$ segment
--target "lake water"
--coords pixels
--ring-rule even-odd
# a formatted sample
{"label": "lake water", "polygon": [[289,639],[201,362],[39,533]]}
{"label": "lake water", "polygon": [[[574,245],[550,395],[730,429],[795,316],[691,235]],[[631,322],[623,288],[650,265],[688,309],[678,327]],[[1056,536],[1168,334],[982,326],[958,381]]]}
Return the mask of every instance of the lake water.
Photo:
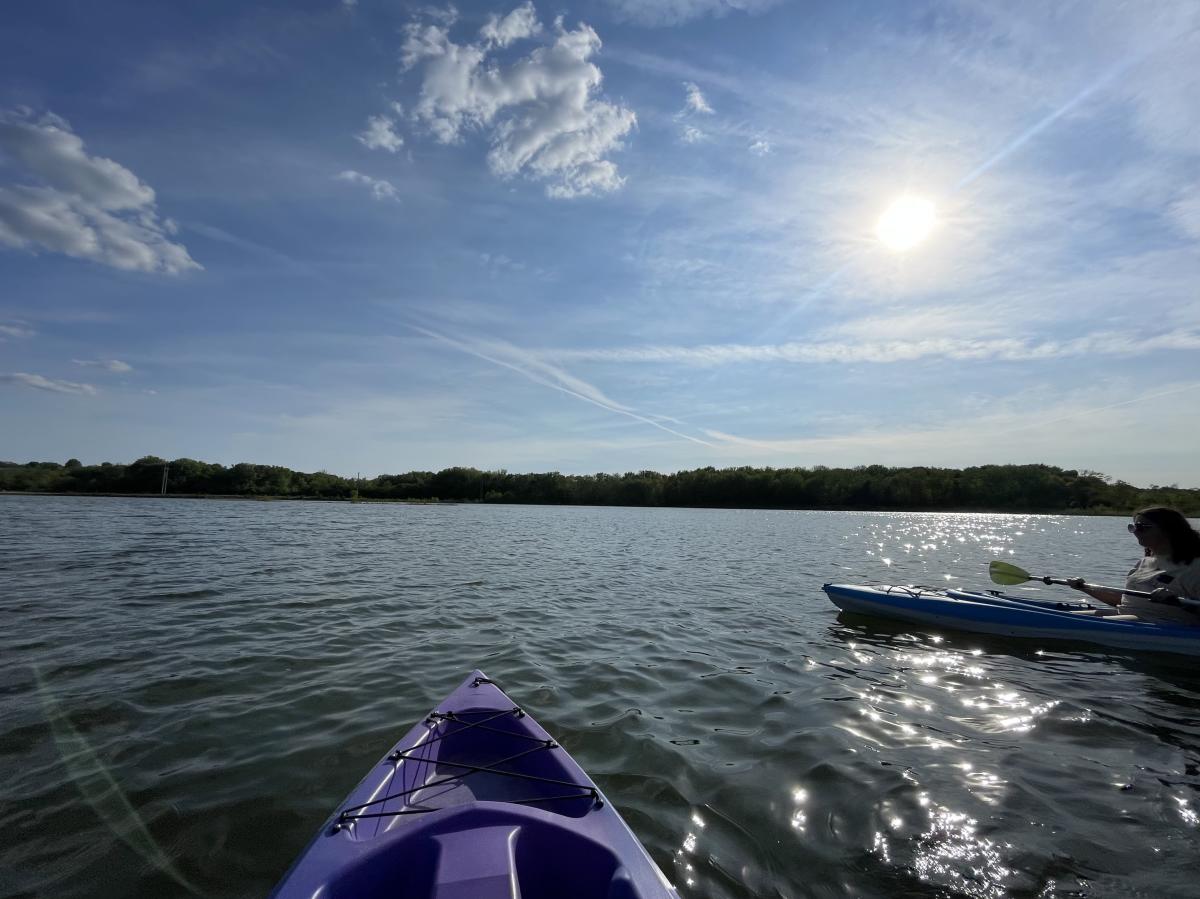
{"label": "lake water", "polygon": [[819,588],[824,581],[985,585],[987,560],[1002,557],[1039,572],[1118,583],[1137,553],[1121,519],[997,515],[342,504],[0,496],[0,896],[155,897],[185,894],[166,868],[207,896],[262,897],[338,802],[389,746],[476,666],[482,668],[555,735],[598,782],[685,897],[1194,896],[1200,792],[1200,680],[1189,661],[1169,663],[1112,650],[1048,646],[843,621]]}

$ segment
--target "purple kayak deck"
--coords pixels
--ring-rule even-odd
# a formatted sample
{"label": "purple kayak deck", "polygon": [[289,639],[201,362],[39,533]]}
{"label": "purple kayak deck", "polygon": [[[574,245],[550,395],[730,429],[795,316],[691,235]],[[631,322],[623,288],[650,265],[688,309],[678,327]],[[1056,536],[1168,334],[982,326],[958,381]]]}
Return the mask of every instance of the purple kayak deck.
{"label": "purple kayak deck", "polygon": [[278,899],[354,899],[436,897],[440,899],[538,899],[567,896],[588,899],[677,898],[677,894],[617,812],[576,762],[528,715],[477,670],[402,739],[341,804],[271,894]]}

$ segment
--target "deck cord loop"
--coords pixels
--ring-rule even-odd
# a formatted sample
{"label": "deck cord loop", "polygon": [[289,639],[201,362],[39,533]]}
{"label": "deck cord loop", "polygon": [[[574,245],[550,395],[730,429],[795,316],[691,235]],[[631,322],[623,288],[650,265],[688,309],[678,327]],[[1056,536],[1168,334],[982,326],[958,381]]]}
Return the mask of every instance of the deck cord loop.
{"label": "deck cord loop", "polygon": [[[596,808],[603,806],[603,800],[596,786],[505,769],[500,767],[540,751],[558,749],[559,745],[555,740],[488,725],[507,716],[524,717],[523,709],[514,707],[506,710],[434,711],[424,720],[432,736],[408,748],[397,748],[387,756],[386,762],[395,764],[398,771],[402,762],[422,763],[455,769],[460,772],[342,810],[332,827],[333,834],[339,832],[345,823],[361,819],[428,813],[440,807],[410,807],[405,800],[403,807],[395,810],[369,812],[365,810],[424,791],[459,782],[472,774],[485,773],[536,783],[557,785],[576,789],[583,792],[506,800],[518,804],[530,804],[589,798]],[[480,764],[417,755],[436,742],[472,729],[484,730],[537,744],[512,755]],[[468,720],[469,715],[485,715],[478,720]]]}

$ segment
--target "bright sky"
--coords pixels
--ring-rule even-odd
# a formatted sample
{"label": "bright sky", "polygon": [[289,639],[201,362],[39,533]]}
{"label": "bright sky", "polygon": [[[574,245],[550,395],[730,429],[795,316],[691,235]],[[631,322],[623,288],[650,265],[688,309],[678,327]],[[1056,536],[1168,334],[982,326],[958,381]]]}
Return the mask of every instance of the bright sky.
{"label": "bright sky", "polygon": [[765,0],[596,0],[522,5],[334,0],[263,3],[58,3],[9,5],[0,35],[0,459],[127,461],[146,453],[367,474],[457,466],[585,472],[743,465],[962,465],[1037,462],[1101,471],[1138,484],[1200,484],[1200,4],[1178,3],[788,2]]}

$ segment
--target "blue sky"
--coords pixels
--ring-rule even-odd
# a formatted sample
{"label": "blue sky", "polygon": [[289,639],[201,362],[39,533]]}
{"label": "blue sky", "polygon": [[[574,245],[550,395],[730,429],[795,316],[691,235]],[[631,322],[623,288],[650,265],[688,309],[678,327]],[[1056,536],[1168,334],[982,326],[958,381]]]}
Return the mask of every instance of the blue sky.
{"label": "blue sky", "polygon": [[[523,471],[594,472],[741,465],[963,465],[1036,462],[1101,471],[1134,483],[1200,485],[1200,7],[1193,3],[771,2],[767,0],[598,0],[567,5],[322,2],[174,4],[55,2],[11,7],[0,35],[0,458],[126,461],[146,453],[367,474],[462,465]],[[880,241],[876,223],[900,196],[935,210],[927,238],[900,252]]]}

